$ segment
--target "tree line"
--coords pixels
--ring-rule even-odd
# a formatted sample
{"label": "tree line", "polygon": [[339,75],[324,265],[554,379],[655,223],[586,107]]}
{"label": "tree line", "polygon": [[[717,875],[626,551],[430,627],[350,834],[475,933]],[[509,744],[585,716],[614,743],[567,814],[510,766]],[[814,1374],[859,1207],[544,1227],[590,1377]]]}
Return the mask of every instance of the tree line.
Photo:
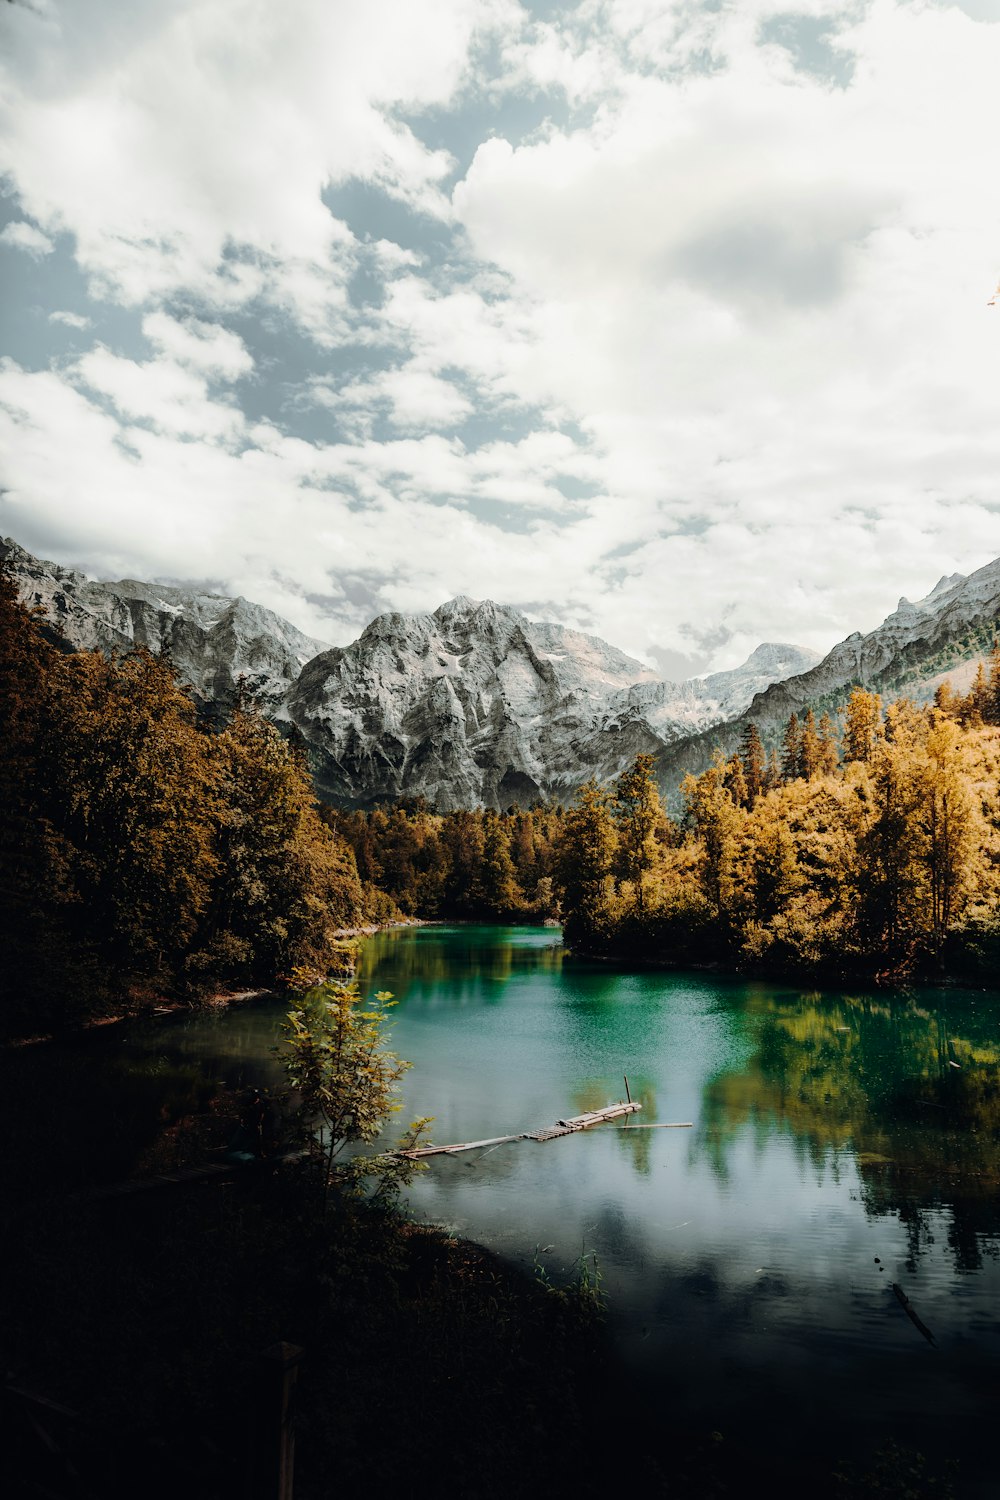
{"label": "tree line", "polygon": [[841,718],[791,715],[777,750],[766,753],[755,724],[747,726],[739,751],[684,782],[682,815],[671,819],[662,806],[650,756],[641,756],[608,788],[587,782],[571,804],[437,812],[419,798],[365,811],[317,807],[304,755],[251,708],[240,704],[222,727],[203,722],[168,661],[139,649],[112,658],[69,650],[53,628],[18,602],[13,580],[0,569],[0,940],[3,944],[4,1030],[32,1029],[168,994],[193,995],[227,984],[273,984],[301,969],[319,976],[331,969],[338,929],[401,917],[563,921],[568,941],[580,950],[746,965],[861,968],[899,972],[926,964],[986,969],[1000,953],[1000,650],[996,646],[965,696],[944,683],[927,709],[855,689]]}
{"label": "tree line", "polygon": [[560,886],[567,939],[582,949],[606,953],[630,951],[689,961],[894,974],[951,970],[988,975],[1000,954],[1000,657],[995,651],[989,671],[981,667],[969,695],[956,695],[946,683],[926,709],[902,699],[884,708],[878,695],[855,688],[850,697],[839,737],[830,720],[792,717],[785,729],[782,756],[765,757],[757,728],[749,724],[737,755],[718,754],[706,771],[683,782],[684,814],[676,821],[664,819],[650,757],[639,757],[629,776],[633,813],[622,825],[621,783],[610,791],[589,783],[566,815]]}
{"label": "tree line", "polygon": [[3,1031],[36,1030],[164,995],[189,995],[232,983],[271,984],[299,967],[323,974],[330,966],[336,930],[362,921],[368,913],[352,851],[318,815],[304,757],[254,710],[239,706],[221,731],[200,722],[190,695],[180,686],[170,662],[139,648],[114,658],[68,650],[57,631],[19,603],[12,578],[0,569],[0,941],[3,953]]}

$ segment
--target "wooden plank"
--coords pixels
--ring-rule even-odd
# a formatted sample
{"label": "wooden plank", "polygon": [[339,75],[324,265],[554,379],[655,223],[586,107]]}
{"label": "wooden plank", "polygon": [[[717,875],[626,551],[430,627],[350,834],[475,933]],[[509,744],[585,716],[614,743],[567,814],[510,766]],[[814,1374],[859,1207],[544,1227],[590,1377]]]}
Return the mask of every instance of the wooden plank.
{"label": "wooden plank", "polygon": [[666,1122],[662,1123],[653,1123],[629,1124],[617,1128],[622,1132],[647,1129],[663,1129],[686,1128],[693,1128],[693,1122]]}
{"label": "wooden plank", "polygon": [[444,1154],[455,1154],[474,1149],[492,1146],[524,1139],[523,1132],[475,1141],[450,1145],[430,1146],[400,1151],[398,1155],[414,1160]]}
{"label": "wooden plank", "polygon": [[533,1132],[525,1132],[474,1141],[439,1146],[434,1145],[401,1151],[397,1155],[413,1160],[442,1155],[453,1155],[462,1152],[526,1139],[542,1142],[582,1130],[603,1122],[636,1112],[642,1108],[639,1102],[631,1101],[626,1103],[620,1102],[597,1111],[593,1111],[558,1121],[556,1125]]}

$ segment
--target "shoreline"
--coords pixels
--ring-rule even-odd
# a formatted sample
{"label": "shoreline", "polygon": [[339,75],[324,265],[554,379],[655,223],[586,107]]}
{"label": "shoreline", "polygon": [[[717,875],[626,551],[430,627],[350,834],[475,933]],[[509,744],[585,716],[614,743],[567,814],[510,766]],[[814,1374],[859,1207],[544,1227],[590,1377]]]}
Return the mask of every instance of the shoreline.
{"label": "shoreline", "polygon": [[[191,1000],[172,1000],[162,997],[149,1004],[126,1010],[90,1018],[79,1025],[62,1031],[10,1038],[0,1043],[0,1052],[47,1044],[82,1042],[115,1027],[152,1019],[163,1020],[204,1010],[220,1010],[253,1000],[280,996],[283,988],[266,986],[246,989],[222,989]],[[393,921],[337,930],[332,936],[338,941],[371,936],[381,931],[413,926],[432,925],[427,920],[418,918],[404,918]]]}

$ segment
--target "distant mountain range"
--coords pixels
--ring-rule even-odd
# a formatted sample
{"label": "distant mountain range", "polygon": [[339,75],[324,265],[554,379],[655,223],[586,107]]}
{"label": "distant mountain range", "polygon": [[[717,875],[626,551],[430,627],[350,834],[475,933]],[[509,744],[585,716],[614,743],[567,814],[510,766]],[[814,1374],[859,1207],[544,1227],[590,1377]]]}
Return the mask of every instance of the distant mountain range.
{"label": "distant mountain range", "polygon": [[966,669],[988,649],[1000,610],[1000,559],[970,576],[946,577],[917,605],[904,600],[875,632],[851,635],[826,656],[792,645],[763,644],[738,668],[678,683],[661,680],[643,664],[599,639],[555,624],[532,622],[511,606],[459,597],[427,615],[381,614],[348,647],[332,647],[304,635],[271,611],[245,600],[143,582],[93,582],[75,570],[38,559],[8,538],[0,545],[26,603],[41,606],[72,648],[109,652],[140,644],[168,655],[204,711],[221,715],[232,705],[240,683],[278,724],[297,727],[307,744],[319,794],[333,802],[360,806],[420,793],[441,809],[568,798],[586,779],[611,780],[641,751],[654,754],[663,790],[672,798],[685,771],[703,769],[717,744],[733,749],[751,719],[772,743],[791,712],[840,708],[855,683],[893,695],[929,696],[942,676]]}

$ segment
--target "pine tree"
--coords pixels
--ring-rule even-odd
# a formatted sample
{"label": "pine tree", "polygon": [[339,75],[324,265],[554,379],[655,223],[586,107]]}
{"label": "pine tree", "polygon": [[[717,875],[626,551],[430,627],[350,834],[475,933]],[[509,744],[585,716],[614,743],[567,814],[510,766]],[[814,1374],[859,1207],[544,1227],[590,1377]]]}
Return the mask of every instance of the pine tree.
{"label": "pine tree", "polygon": [[1000,640],[994,637],[991,651],[986,700],[986,710],[983,715],[984,721],[989,724],[996,725],[1000,724]]}
{"label": "pine tree", "polygon": [[765,789],[767,778],[767,764],[757,725],[751,721],[745,730],[740,751],[746,787],[747,805],[751,807]]}
{"label": "pine tree", "polygon": [[511,858],[508,820],[499,816],[495,811],[487,810],[483,818],[483,850],[479,883],[483,904],[492,915],[508,916],[523,904],[523,895],[516,883],[514,864]]}
{"label": "pine tree", "polygon": [[832,721],[828,713],[824,711],[819,724],[819,774],[825,776],[831,776],[835,774],[838,766],[838,752],[836,735]]}
{"label": "pine tree", "polygon": [[881,697],[856,687],[852,692],[846,709],[843,754],[844,762],[868,762],[881,735]]}
{"label": "pine tree", "polygon": [[566,916],[565,929],[570,938],[592,939],[600,929],[607,906],[608,886],[616,851],[616,833],[607,793],[591,780],[579,789],[574,804],[565,812],[559,845],[557,872]]}
{"label": "pine tree", "polygon": [[620,868],[624,878],[633,882],[636,895],[636,904],[641,912],[644,903],[643,884],[645,875],[654,865],[656,853],[655,831],[663,816],[651,755],[639,753],[631,767],[618,778],[612,794],[612,809],[617,833]]}
{"label": "pine tree", "polygon": [[793,712],[787,722],[783,738],[781,765],[782,780],[787,783],[796,780],[800,774],[801,750],[802,746],[801,731],[797,714]]}
{"label": "pine tree", "polygon": [[820,773],[822,756],[820,738],[812,708],[809,708],[803,721],[799,762],[799,775],[808,782]]}

